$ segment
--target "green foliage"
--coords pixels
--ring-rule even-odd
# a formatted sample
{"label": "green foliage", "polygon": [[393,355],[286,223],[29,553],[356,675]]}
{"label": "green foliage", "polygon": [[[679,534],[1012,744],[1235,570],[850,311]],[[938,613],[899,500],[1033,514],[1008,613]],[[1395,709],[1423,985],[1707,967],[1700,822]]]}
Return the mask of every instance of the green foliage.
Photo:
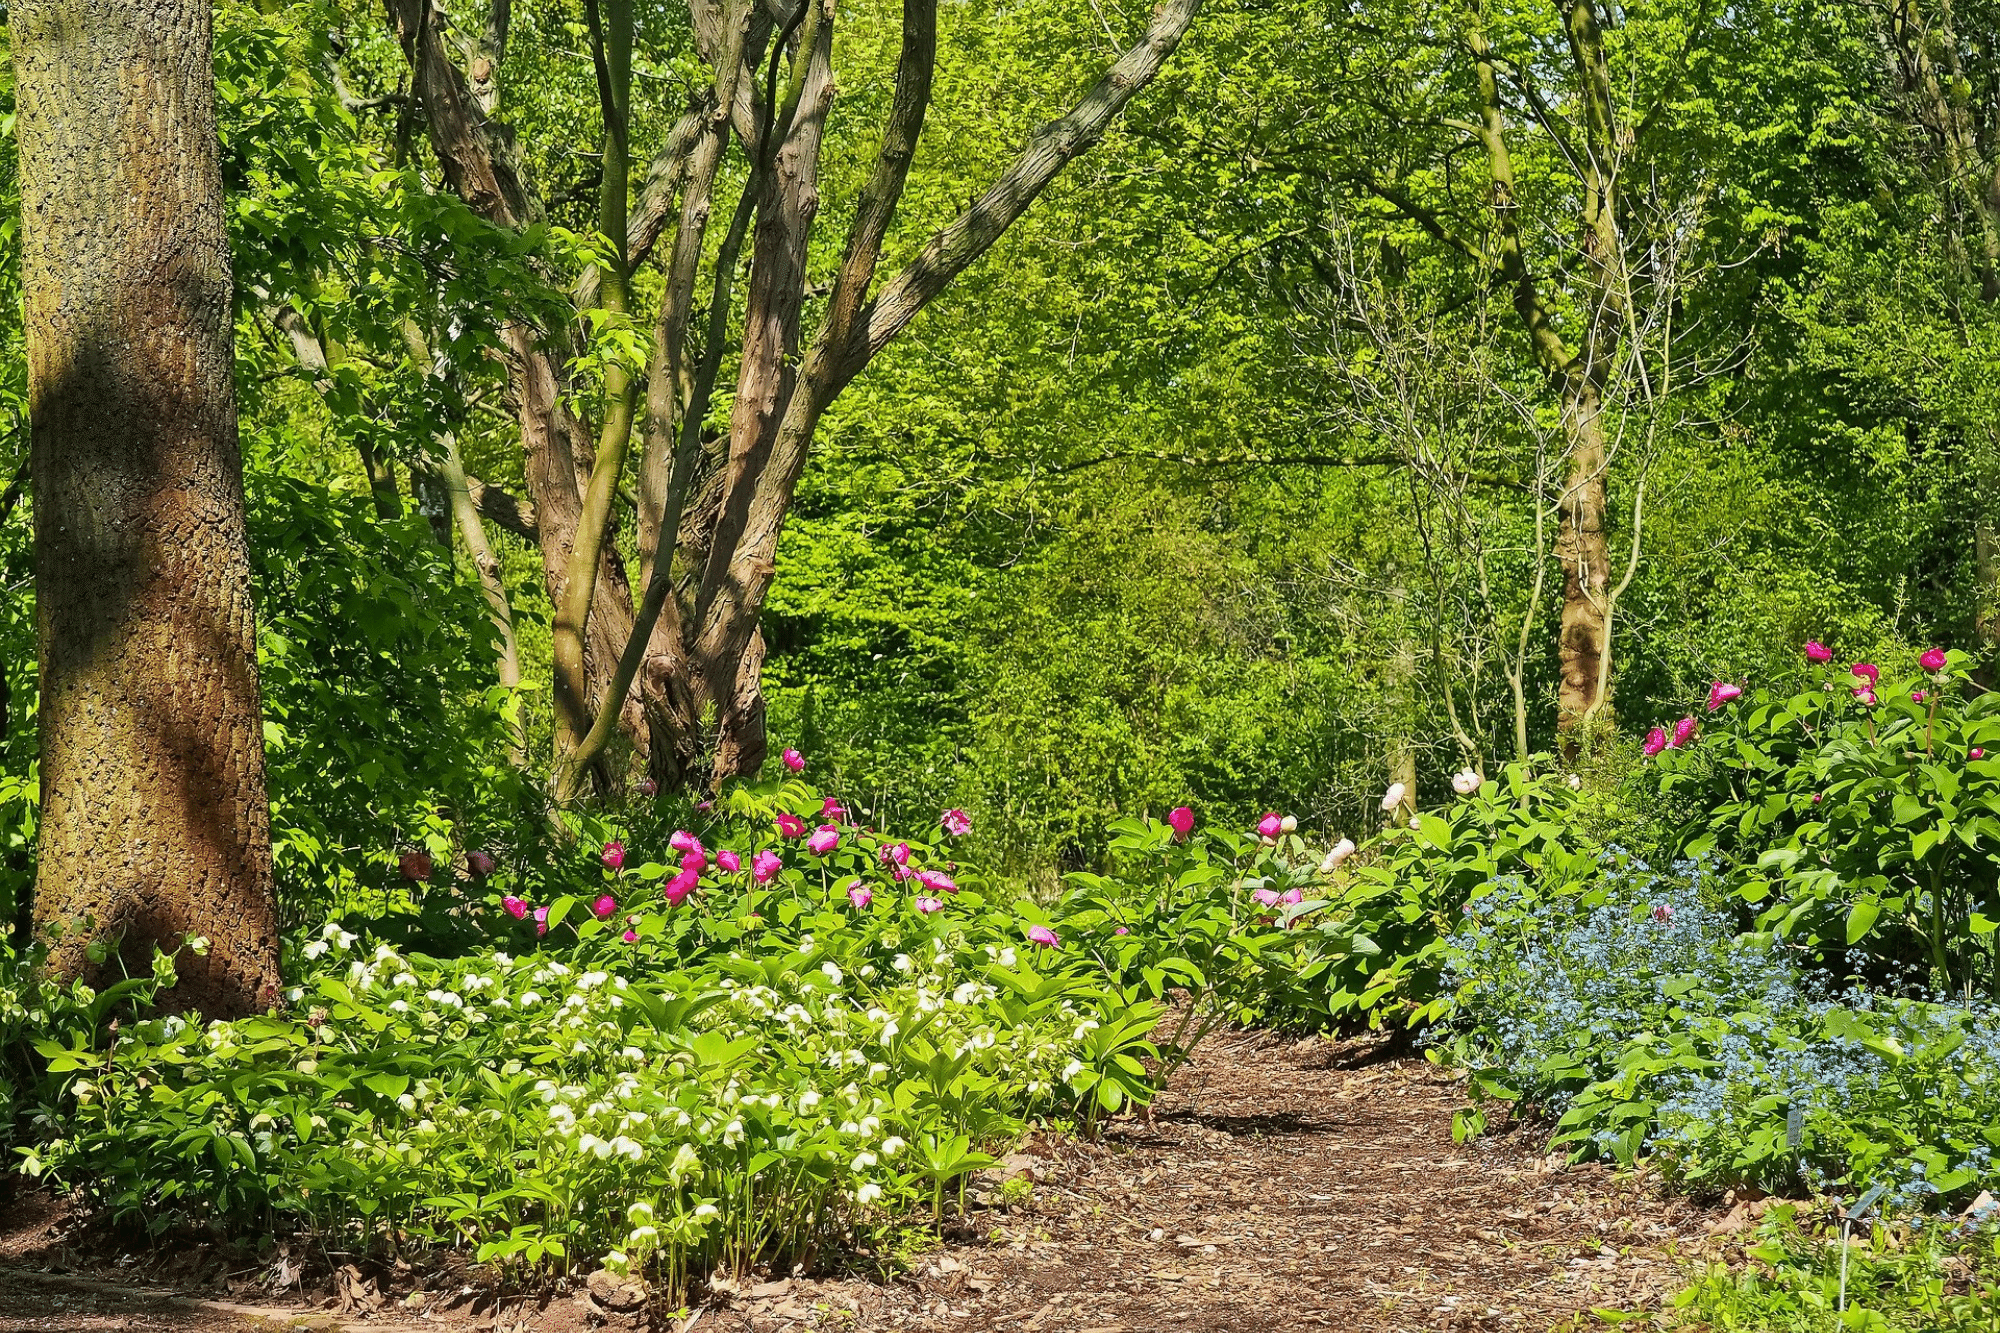
{"label": "green foliage", "polygon": [[1741,864],[1739,894],[1761,908],[1759,927],[1808,947],[1845,972],[1881,976],[1888,963],[1925,968],[1940,990],[2000,990],[1993,935],[2000,922],[2000,705],[1990,693],[1965,688],[1962,654],[1948,667],[1895,681],[1831,669],[1788,698],[1763,689],[1710,715],[1696,744],[1662,753],[1656,778],[1663,797],[1689,802],[1700,812],[1683,831],[1683,845],[1691,855],[1719,849]]}

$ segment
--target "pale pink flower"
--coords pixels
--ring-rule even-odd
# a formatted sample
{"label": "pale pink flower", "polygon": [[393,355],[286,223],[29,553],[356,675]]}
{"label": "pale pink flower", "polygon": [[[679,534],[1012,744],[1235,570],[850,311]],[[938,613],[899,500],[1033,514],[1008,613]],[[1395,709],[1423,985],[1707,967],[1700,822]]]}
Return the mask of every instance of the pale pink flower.
{"label": "pale pink flower", "polygon": [[911,855],[911,850],[906,842],[882,845],[878,850],[878,862],[885,864],[893,863],[897,866],[907,866]]}
{"label": "pale pink flower", "polygon": [[840,830],[834,825],[822,825],[809,837],[806,844],[809,851],[816,855],[824,855],[838,848],[841,838]]}
{"label": "pale pink flower", "polygon": [[1060,939],[1056,932],[1045,926],[1037,925],[1029,927],[1026,931],[1026,938],[1033,943],[1045,947],[1060,947]]}
{"label": "pale pink flower", "polygon": [[546,906],[534,908],[533,917],[536,923],[536,932],[538,936],[546,934],[548,929],[547,920],[549,910]]}
{"label": "pale pink flower", "polygon": [[1276,906],[1280,898],[1278,891],[1268,888],[1260,888],[1253,891],[1252,898],[1261,905],[1268,907]]}
{"label": "pale pink flower", "polygon": [[935,893],[956,894],[959,890],[952,877],[942,872],[927,870],[917,872],[916,878],[921,885]]}
{"label": "pale pink flower", "polygon": [[1302,902],[1303,894],[1300,888],[1294,887],[1282,894],[1278,899],[1279,905],[1295,905]]}
{"label": "pale pink flower", "polygon": [[753,877],[758,884],[765,884],[775,877],[782,868],[783,863],[780,855],[768,849],[757,851],[752,860],[752,869]]}
{"label": "pale pink flower", "polygon": [[872,892],[861,880],[855,880],[848,886],[847,897],[854,908],[858,910],[866,909],[872,901]]}
{"label": "pale pink flower", "polygon": [[1175,808],[1168,815],[1166,821],[1177,841],[1185,840],[1190,835],[1195,824],[1195,815],[1190,807],[1184,805]]}
{"label": "pale pink flower", "polygon": [[781,759],[784,765],[793,772],[801,772],[805,766],[805,760],[798,750],[788,747],[782,753]]}
{"label": "pale pink flower", "polygon": [[938,898],[927,896],[917,896],[912,901],[912,907],[921,914],[926,915],[934,913],[943,909],[944,903]]}
{"label": "pale pink flower", "polygon": [[1665,924],[1671,923],[1675,914],[1672,904],[1660,903],[1653,908],[1651,914],[1655,921]]}

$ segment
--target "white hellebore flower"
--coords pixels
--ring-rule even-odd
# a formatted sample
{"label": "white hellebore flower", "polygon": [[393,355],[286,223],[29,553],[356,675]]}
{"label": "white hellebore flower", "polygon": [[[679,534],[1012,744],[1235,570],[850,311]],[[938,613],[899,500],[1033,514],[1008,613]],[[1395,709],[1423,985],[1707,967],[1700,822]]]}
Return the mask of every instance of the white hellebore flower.
{"label": "white hellebore flower", "polygon": [[1281,821],[1281,832],[1287,834],[1295,832],[1298,826],[1298,822],[1295,816],[1285,815]]}
{"label": "white hellebore flower", "polygon": [[1478,791],[1483,784],[1483,778],[1471,767],[1469,766],[1454,775],[1451,781],[1454,790],[1461,795],[1469,795]]}
{"label": "white hellebore flower", "polygon": [[1579,774],[1573,773],[1567,777],[1567,785],[1572,790],[1579,790],[1583,784],[1583,780]]}
{"label": "white hellebore flower", "polygon": [[873,1182],[868,1182],[861,1185],[857,1190],[854,1197],[858,1204],[867,1204],[879,1200],[882,1195],[881,1187]]}
{"label": "white hellebore flower", "polygon": [[829,960],[822,964],[820,970],[835,987],[841,985],[844,979],[841,969],[833,962]]}
{"label": "white hellebore flower", "polygon": [[1384,794],[1381,804],[1381,809],[1385,812],[1394,812],[1402,803],[1406,794],[1406,787],[1402,782],[1391,783]]}

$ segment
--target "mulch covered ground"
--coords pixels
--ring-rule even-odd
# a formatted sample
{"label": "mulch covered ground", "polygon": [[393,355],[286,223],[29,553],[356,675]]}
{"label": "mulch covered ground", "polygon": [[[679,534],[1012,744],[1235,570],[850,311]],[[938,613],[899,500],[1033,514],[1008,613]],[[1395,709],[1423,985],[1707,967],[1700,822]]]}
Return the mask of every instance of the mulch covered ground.
{"label": "mulch covered ground", "polygon": [[[1151,1122],[1117,1121],[1098,1144],[1033,1141],[1006,1168],[1034,1185],[1025,1198],[1003,1206],[997,1180],[988,1181],[966,1237],[905,1257],[893,1279],[782,1277],[709,1293],[690,1319],[656,1319],[670,1333],[775,1333],[779,1330],[940,1330],[1024,1333],[1117,1333],[1339,1329],[1343,1332],[1550,1329],[1594,1308],[1648,1306],[1681,1282],[1688,1261],[1714,1246],[1715,1215],[1594,1168],[1564,1169],[1530,1129],[1454,1145],[1450,1117],[1464,1102],[1461,1083],[1420,1059],[1385,1059],[1368,1046],[1230,1032],[1213,1037],[1158,1104]],[[30,1271],[63,1259],[22,1239],[51,1233],[48,1223],[20,1217],[13,1241],[0,1241],[0,1333],[219,1332],[238,1329],[256,1299],[245,1276],[207,1271],[209,1304],[190,1304],[98,1266],[96,1286],[54,1285]],[[635,1327],[613,1291],[498,1304],[465,1284],[412,1273],[308,1291],[306,1301],[262,1306],[278,1319],[381,1328],[393,1323],[517,1333]],[[156,1284],[172,1280],[157,1267],[126,1266]],[[181,1256],[183,1271],[199,1276],[199,1260]]]}

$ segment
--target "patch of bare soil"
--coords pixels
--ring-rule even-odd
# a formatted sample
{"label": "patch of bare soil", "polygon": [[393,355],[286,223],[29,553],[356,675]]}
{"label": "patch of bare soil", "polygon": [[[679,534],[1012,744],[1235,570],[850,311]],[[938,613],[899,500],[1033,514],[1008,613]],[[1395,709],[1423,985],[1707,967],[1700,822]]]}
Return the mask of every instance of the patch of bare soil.
{"label": "patch of bare soil", "polygon": [[[1177,1077],[1149,1122],[1119,1120],[1097,1144],[1035,1140],[983,1183],[966,1229],[948,1242],[908,1259],[895,1279],[780,1277],[735,1288],[722,1282],[689,1314],[649,1312],[662,1333],[778,1333],[782,1330],[907,1330],[911,1333],[1246,1333],[1334,1328],[1344,1333],[1547,1329],[1593,1307],[1647,1305],[1678,1284],[1688,1258],[1712,1246],[1713,1214],[1594,1168],[1566,1169],[1525,1129],[1457,1146],[1450,1137],[1451,1113],[1464,1104],[1461,1083],[1420,1059],[1386,1059],[1362,1044],[1219,1033]],[[114,1328],[166,1333],[237,1333],[247,1313],[326,1330],[429,1326],[497,1333],[619,1333],[647,1322],[631,1293],[607,1281],[547,1299],[495,1301],[458,1276],[335,1274],[292,1304],[258,1295],[207,1260],[207,1304],[113,1280],[104,1291],[54,1287],[28,1270],[39,1252],[14,1236],[0,1238],[0,1333],[93,1333]]]}

